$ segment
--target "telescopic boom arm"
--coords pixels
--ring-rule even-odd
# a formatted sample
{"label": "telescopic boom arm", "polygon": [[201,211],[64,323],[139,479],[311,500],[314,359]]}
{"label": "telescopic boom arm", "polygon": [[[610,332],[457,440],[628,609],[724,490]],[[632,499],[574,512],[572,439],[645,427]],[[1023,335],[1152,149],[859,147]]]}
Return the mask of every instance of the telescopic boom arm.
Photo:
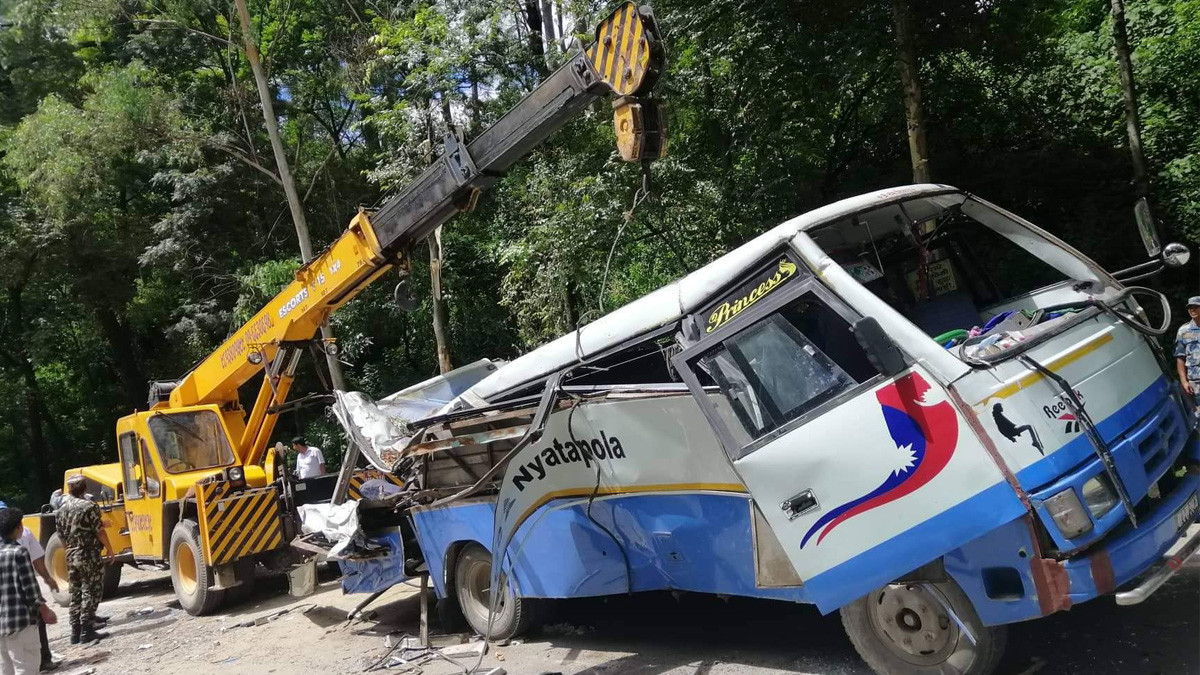
{"label": "telescopic boom arm", "polygon": [[236,451],[245,465],[259,462],[275,424],[276,408],[286,400],[301,349],[314,346],[314,336],[330,314],[395,265],[407,270],[407,251],[456,214],[473,209],[482,190],[491,186],[511,166],[597,99],[613,93],[614,123],[620,155],[628,161],[650,162],[666,154],[666,140],[661,109],[649,95],[665,62],[658,29],[649,8],[625,2],[597,26],[594,44],[574,55],[499,120],[466,145],[456,136],[447,137],[442,156],[372,215],[360,211],[347,230],[327,249],[298,271],[295,280],[179,382],[151,385],[151,408],[171,408],[214,403],[233,411],[239,409],[238,389],[264,369],[266,375]]}

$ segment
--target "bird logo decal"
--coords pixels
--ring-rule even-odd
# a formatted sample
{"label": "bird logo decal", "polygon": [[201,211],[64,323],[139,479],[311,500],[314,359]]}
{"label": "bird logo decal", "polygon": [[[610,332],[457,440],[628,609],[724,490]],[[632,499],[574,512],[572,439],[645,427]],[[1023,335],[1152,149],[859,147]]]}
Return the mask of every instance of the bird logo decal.
{"label": "bird logo decal", "polygon": [[876,397],[881,407],[884,420],[895,446],[894,454],[882,468],[888,469],[888,475],[876,489],[831,510],[814,523],[802,540],[802,549],[815,534],[817,546],[838,525],[853,517],[896,500],[926,485],[946,467],[956,448],[958,435],[958,421],[952,404],[946,400],[930,404],[924,400],[931,387],[919,373],[912,372],[876,391]]}

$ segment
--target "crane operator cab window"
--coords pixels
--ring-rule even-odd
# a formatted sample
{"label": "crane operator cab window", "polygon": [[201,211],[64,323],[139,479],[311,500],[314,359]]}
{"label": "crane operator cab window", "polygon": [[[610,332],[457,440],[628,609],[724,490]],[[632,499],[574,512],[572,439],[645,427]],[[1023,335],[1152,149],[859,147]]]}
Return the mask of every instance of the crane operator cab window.
{"label": "crane operator cab window", "polygon": [[168,473],[178,473],[224,466],[233,463],[233,454],[217,414],[207,410],[180,413],[162,413],[151,416],[148,424],[165,469]]}

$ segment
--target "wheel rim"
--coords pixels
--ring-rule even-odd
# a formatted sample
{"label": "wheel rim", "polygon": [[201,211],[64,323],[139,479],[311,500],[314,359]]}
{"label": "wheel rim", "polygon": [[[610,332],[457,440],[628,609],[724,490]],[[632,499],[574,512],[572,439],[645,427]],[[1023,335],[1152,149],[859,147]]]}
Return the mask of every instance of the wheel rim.
{"label": "wheel rim", "polygon": [[871,624],[880,642],[899,658],[913,665],[932,666],[944,663],[956,652],[962,632],[946,610],[947,599],[929,585],[897,584],[884,587],[870,596],[868,613]]}
{"label": "wheel rim", "polygon": [[[460,597],[464,600],[463,609],[475,617],[478,624],[486,625],[491,607],[491,564],[488,560],[473,558],[466,565],[466,569],[459,589]],[[506,602],[506,579],[501,577],[501,594],[496,610],[496,616],[500,617],[504,612]]]}
{"label": "wheel rim", "polygon": [[187,595],[192,595],[196,590],[198,583],[197,564],[195,556],[190,546],[186,542],[182,542],[176,547],[175,563],[181,590]]}
{"label": "wheel rim", "polygon": [[59,588],[64,589],[68,588],[69,580],[66,551],[60,547],[55,549],[49,570]]}

